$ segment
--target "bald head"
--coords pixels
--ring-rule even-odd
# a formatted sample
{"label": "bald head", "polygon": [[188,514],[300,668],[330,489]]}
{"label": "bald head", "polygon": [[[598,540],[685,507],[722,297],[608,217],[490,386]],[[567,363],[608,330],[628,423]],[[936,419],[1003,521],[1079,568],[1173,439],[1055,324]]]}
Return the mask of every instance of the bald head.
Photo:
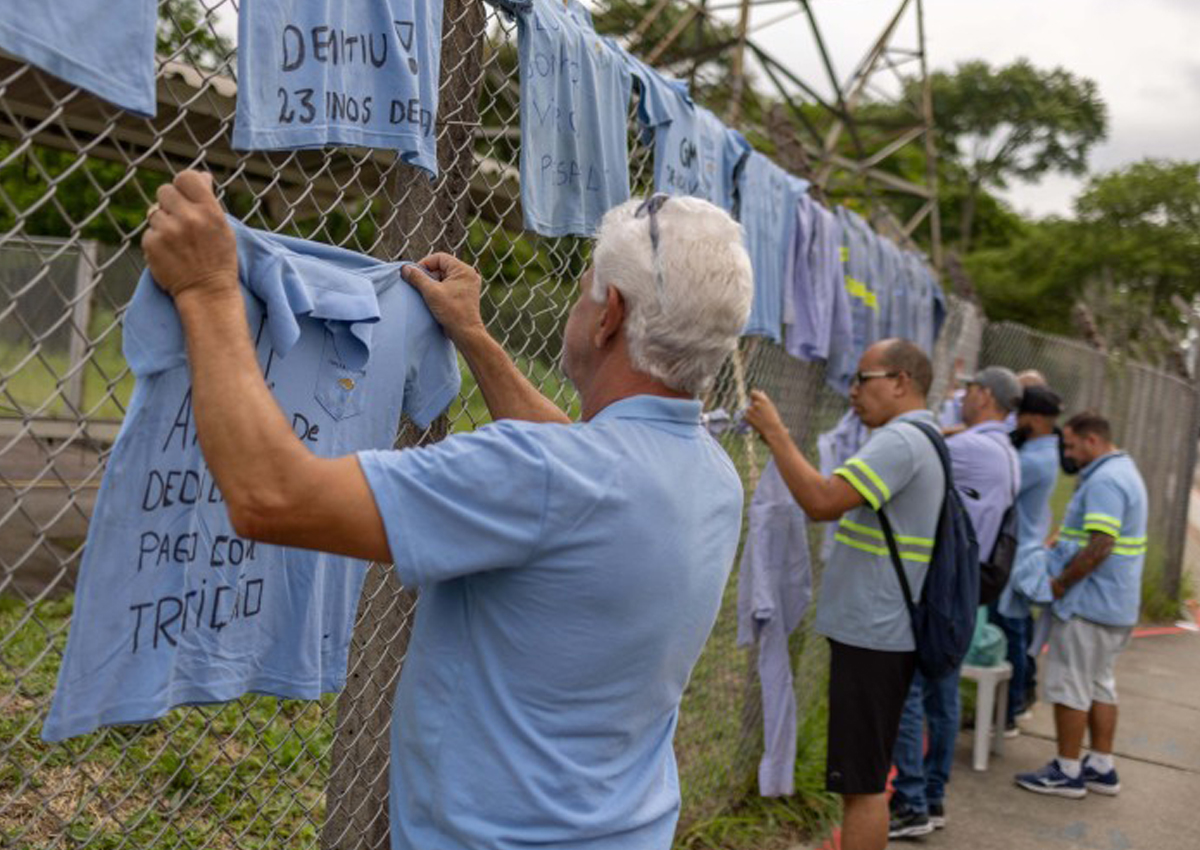
{"label": "bald head", "polygon": [[1021,386],[1025,388],[1032,386],[1047,386],[1048,382],[1043,373],[1035,369],[1029,369],[1018,373],[1016,377]]}
{"label": "bald head", "polygon": [[927,396],[932,384],[933,376],[931,363],[926,354],[914,343],[906,339],[894,338],[880,341],[875,345],[880,347],[881,361],[888,370],[907,374],[913,383],[915,392],[923,399]]}

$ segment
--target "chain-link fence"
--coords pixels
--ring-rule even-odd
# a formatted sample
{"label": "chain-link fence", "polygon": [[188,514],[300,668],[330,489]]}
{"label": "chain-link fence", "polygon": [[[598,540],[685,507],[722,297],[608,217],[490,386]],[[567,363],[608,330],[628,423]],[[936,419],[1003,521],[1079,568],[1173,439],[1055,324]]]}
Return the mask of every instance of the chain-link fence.
{"label": "chain-link fence", "polygon": [[[155,724],[109,728],[50,746],[39,738],[69,626],[75,575],[101,474],[133,385],[120,350],[121,318],[142,266],[137,246],[154,189],[179,170],[194,165],[211,170],[228,210],[252,226],[322,241],[381,257],[417,258],[434,249],[458,254],[482,269],[487,324],[538,387],[569,409],[577,399],[557,368],[562,325],[590,248],[584,239],[539,237],[520,230],[517,38],[512,24],[475,0],[446,0],[438,129],[440,177],[432,182],[388,152],[338,148],[277,153],[239,153],[230,149],[237,63],[224,34],[237,13],[234,0],[205,0],[203,5],[163,2],[159,32],[158,116],[133,118],[11,57],[0,56],[0,845],[16,847],[386,847],[386,766],[391,691],[400,669],[416,600],[385,567],[371,567],[361,600],[345,691],[312,703],[252,695],[228,704],[177,709]],[[1193,429],[1190,387],[1139,367],[1108,363],[1069,343],[1007,345],[1006,340],[1040,340],[1007,325],[983,338],[983,320],[971,305],[954,298],[937,348],[935,397],[979,357],[1044,370],[1079,405],[1123,410],[1118,431],[1147,471],[1159,527],[1165,528],[1183,466],[1163,449]],[[761,739],[761,706],[752,650],[736,646],[736,581],[730,582],[719,619],[685,696],[676,742],[687,829],[752,792]],[[797,361],[766,340],[748,339],[723,371],[705,406],[738,409],[750,385],[769,391],[804,451],[846,411],[846,401],[826,387],[822,366]],[[819,765],[823,747],[824,645],[805,624],[792,639],[804,761]],[[425,434],[403,423],[397,445],[409,445],[475,427],[489,419],[479,393],[465,372],[462,395]],[[767,458],[763,446],[743,434],[722,436],[750,493]],[[651,155],[630,116],[630,175],[635,195],[651,188]],[[1095,364],[1095,394],[1074,396],[1080,363]],[[814,581],[820,580],[820,530],[813,525]]]}

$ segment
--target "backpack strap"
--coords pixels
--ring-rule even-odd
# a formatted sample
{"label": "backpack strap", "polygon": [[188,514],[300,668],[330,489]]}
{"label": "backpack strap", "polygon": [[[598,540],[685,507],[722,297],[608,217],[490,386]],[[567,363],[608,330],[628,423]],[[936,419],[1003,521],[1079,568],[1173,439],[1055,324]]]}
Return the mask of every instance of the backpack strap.
{"label": "backpack strap", "polygon": [[900,584],[906,605],[912,619],[916,618],[916,608],[907,577],[902,565],[898,548],[891,525],[882,506],[876,513],[886,540],[892,564]]}

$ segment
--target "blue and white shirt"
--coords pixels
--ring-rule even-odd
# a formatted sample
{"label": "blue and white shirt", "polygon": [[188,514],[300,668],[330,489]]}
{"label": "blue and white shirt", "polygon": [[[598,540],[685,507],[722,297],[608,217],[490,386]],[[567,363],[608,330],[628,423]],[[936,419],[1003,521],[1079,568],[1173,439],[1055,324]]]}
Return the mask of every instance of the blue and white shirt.
{"label": "blue and white shirt", "polygon": [[672,744],[682,692],[715,621],[738,544],[743,499],[740,481],[728,456],[702,426],[700,402],[635,395],[612,403],[586,423],[570,425],[501,421],[426,448],[358,454],[384,523],[395,567],[404,585],[421,587],[415,625],[393,706],[390,807],[393,850],[479,847],[608,850],[670,847],[681,801]]}
{"label": "blue and white shirt", "polygon": [[1125,452],[1115,452],[1097,459],[1081,471],[1079,485],[1068,505],[1060,532],[1060,540],[1084,547],[1094,531],[1115,538],[1113,551],[1095,570],[1068,590],[1053,606],[1054,615],[1064,620],[1077,616],[1099,624],[1115,626],[1133,626],[1138,622],[1141,594],[1141,579],[1147,546],[1148,498],[1143,480],[1133,460]]}
{"label": "blue and white shirt", "polygon": [[[54,741],[109,725],[151,720],[177,705],[230,700],[250,691],[309,700],[343,687],[351,629],[367,564],[349,558],[258,543],[237,537],[197,442],[183,333],[175,306],[146,273],[124,318],[124,354],[137,380],[129,408],[107,466],[88,531],[67,647],[43,737]],[[386,263],[330,246],[259,232],[235,223],[241,284],[260,369],[298,440],[325,458],[392,445],[401,413],[425,426],[455,397],[460,381],[455,353],[418,294],[399,277],[400,263]]]}
{"label": "blue and white shirt", "polygon": [[240,150],[294,149],[341,145],[397,150],[402,160],[437,176],[436,125],[443,11],[443,0],[376,0],[346,3],[339,0],[241,0],[238,15],[238,90],[233,147]]}
{"label": "blue and white shirt", "polygon": [[497,4],[517,17],[520,76],[520,186],[525,228],[547,236],[592,235],[605,212],[630,198],[627,126],[633,79],[623,50],[595,32],[589,11],[577,0],[506,0]]}
{"label": "blue and white shirt", "polygon": [[755,286],[752,308],[744,334],[764,336],[776,342],[782,342],[783,304],[787,270],[787,246],[791,243],[796,223],[795,207],[809,186],[808,182],[789,174],[761,153],[753,151],[746,157],[737,177],[739,219],[743,226],[747,251],[751,259]]}
{"label": "blue and white shirt", "polygon": [[750,151],[749,145],[740,133],[727,127],[710,111],[693,103],[683,81],[667,78],[632,56],[627,56],[640,92],[638,119],[653,133],[655,190],[669,194],[700,197],[728,211],[733,209],[734,175],[739,163]]}
{"label": "blue and white shirt", "polygon": [[64,80],[139,116],[152,117],[156,114],[155,57],[155,36],[158,0],[69,0],[65,2],[48,2],[44,0],[4,0],[0,5],[0,48]]}
{"label": "blue and white shirt", "polygon": [[1018,452],[1021,469],[1021,486],[1017,501],[1018,523],[1018,539],[1020,544],[1044,543],[1049,533],[1052,521],[1050,501],[1057,479],[1060,464],[1058,437],[1055,433],[1030,439],[1023,444]]}

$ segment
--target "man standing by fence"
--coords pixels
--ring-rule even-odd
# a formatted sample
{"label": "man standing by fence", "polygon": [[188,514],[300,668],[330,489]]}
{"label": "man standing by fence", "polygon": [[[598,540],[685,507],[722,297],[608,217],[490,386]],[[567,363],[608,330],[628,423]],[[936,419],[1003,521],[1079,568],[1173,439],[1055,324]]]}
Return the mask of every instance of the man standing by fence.
{"label": "man standing by fence", "polygon": [[883,506],[902,546],[900,554],[914,598],[920,595],[933,548],[936,527],[945,490],[943,467],[933,446],[920,429],[904,423],[921,422],[937,427],[925,403],[933,378],[928,357],[912,342],[893,338],[871,345],[863,354],[851,386],[851,403],[863,423],[875,429],[861,451],[826,479],[804,457],[789,434],[770,398],[755,390],[746,418],[770,446],[781,474],[800,506],[813,520],[840,520],[833,551],[823,575],[814,629],[829,639],[831,651],[826,787],[844,798],[844,818],[841,845],[845,850],[882,850],[888,842],[888,807],[885,790],[902,707],[916,667],[911,618],[892,565],[876,512]]}
{"label": "man standing by fence", "polygon": [[564,368],[580,393],[584,422],[576,425],[527,381],[482,325],[479,274],[450,256],[434,255],[406,275],[469,363],[494,418],[507,420],[423,449],[372,451],[335,459],[316,458],[296,439],[261,377],[246,324],[233,237],[207,176],[187,171],[160,192],[143,245],[154,278],[174,297],[187,339],[195,418],[201,445],[240,536],[394,563],[405,585],[421,587],[419,608],[393,710],[390,803],[393,848],[551,847],[596,850],[670,847],[680,804],[672,744],[681,694],[717,615],[741,525],[742,491],[734,466],[702,426],[699,395],[734,348],[749,313],[752,273],[736,222],[703,200],[658,197],[617,207],[606,215],[564,335]]}
{"label": "man standing by fence", "polygon": [[[1147,493],[1134,460],[1113,445],[1110,423],[1097,413],[1080,413],[1068,421],[1062,432],[1064,456],[1080,466],[1080,483],[1068,506],[1059,538],[1083,547],[1050,584],[1054,595],[1046,670],[1045,696],[1054,706],[1058,756],[1038,771],[1016,775],[1017,784],[1028,791],[1074,798],[1084,797],[1088,791],[1115,796],[1121,790],[1112,755],[1118,713],[1115,674],[1115,659],[1128,643],[1139,616],[1142,572],[1147,542]],[[1090,753],[1080,761],[1085,730],[1089,733]]]}
{"label": "man standing by fence", "polygon": [[[965,429],[946,439],[952,463],[954,481],[975,531],[981,557],[986,559],[994,549],[1005,513],[1013,505],[1019,486],[1019,461],[1010,441],[1006,418],[1016,407],[1023,391],[1015,374],[1005,367],[987,367],[967,380],[961,407]],[[952,768],[960,711],[958,671],[937,679],[926,679],[918,670],[905,703],[893,757],[897,771],[891,803],[890,838],[916,837],[946,825],[944,796]]]}

